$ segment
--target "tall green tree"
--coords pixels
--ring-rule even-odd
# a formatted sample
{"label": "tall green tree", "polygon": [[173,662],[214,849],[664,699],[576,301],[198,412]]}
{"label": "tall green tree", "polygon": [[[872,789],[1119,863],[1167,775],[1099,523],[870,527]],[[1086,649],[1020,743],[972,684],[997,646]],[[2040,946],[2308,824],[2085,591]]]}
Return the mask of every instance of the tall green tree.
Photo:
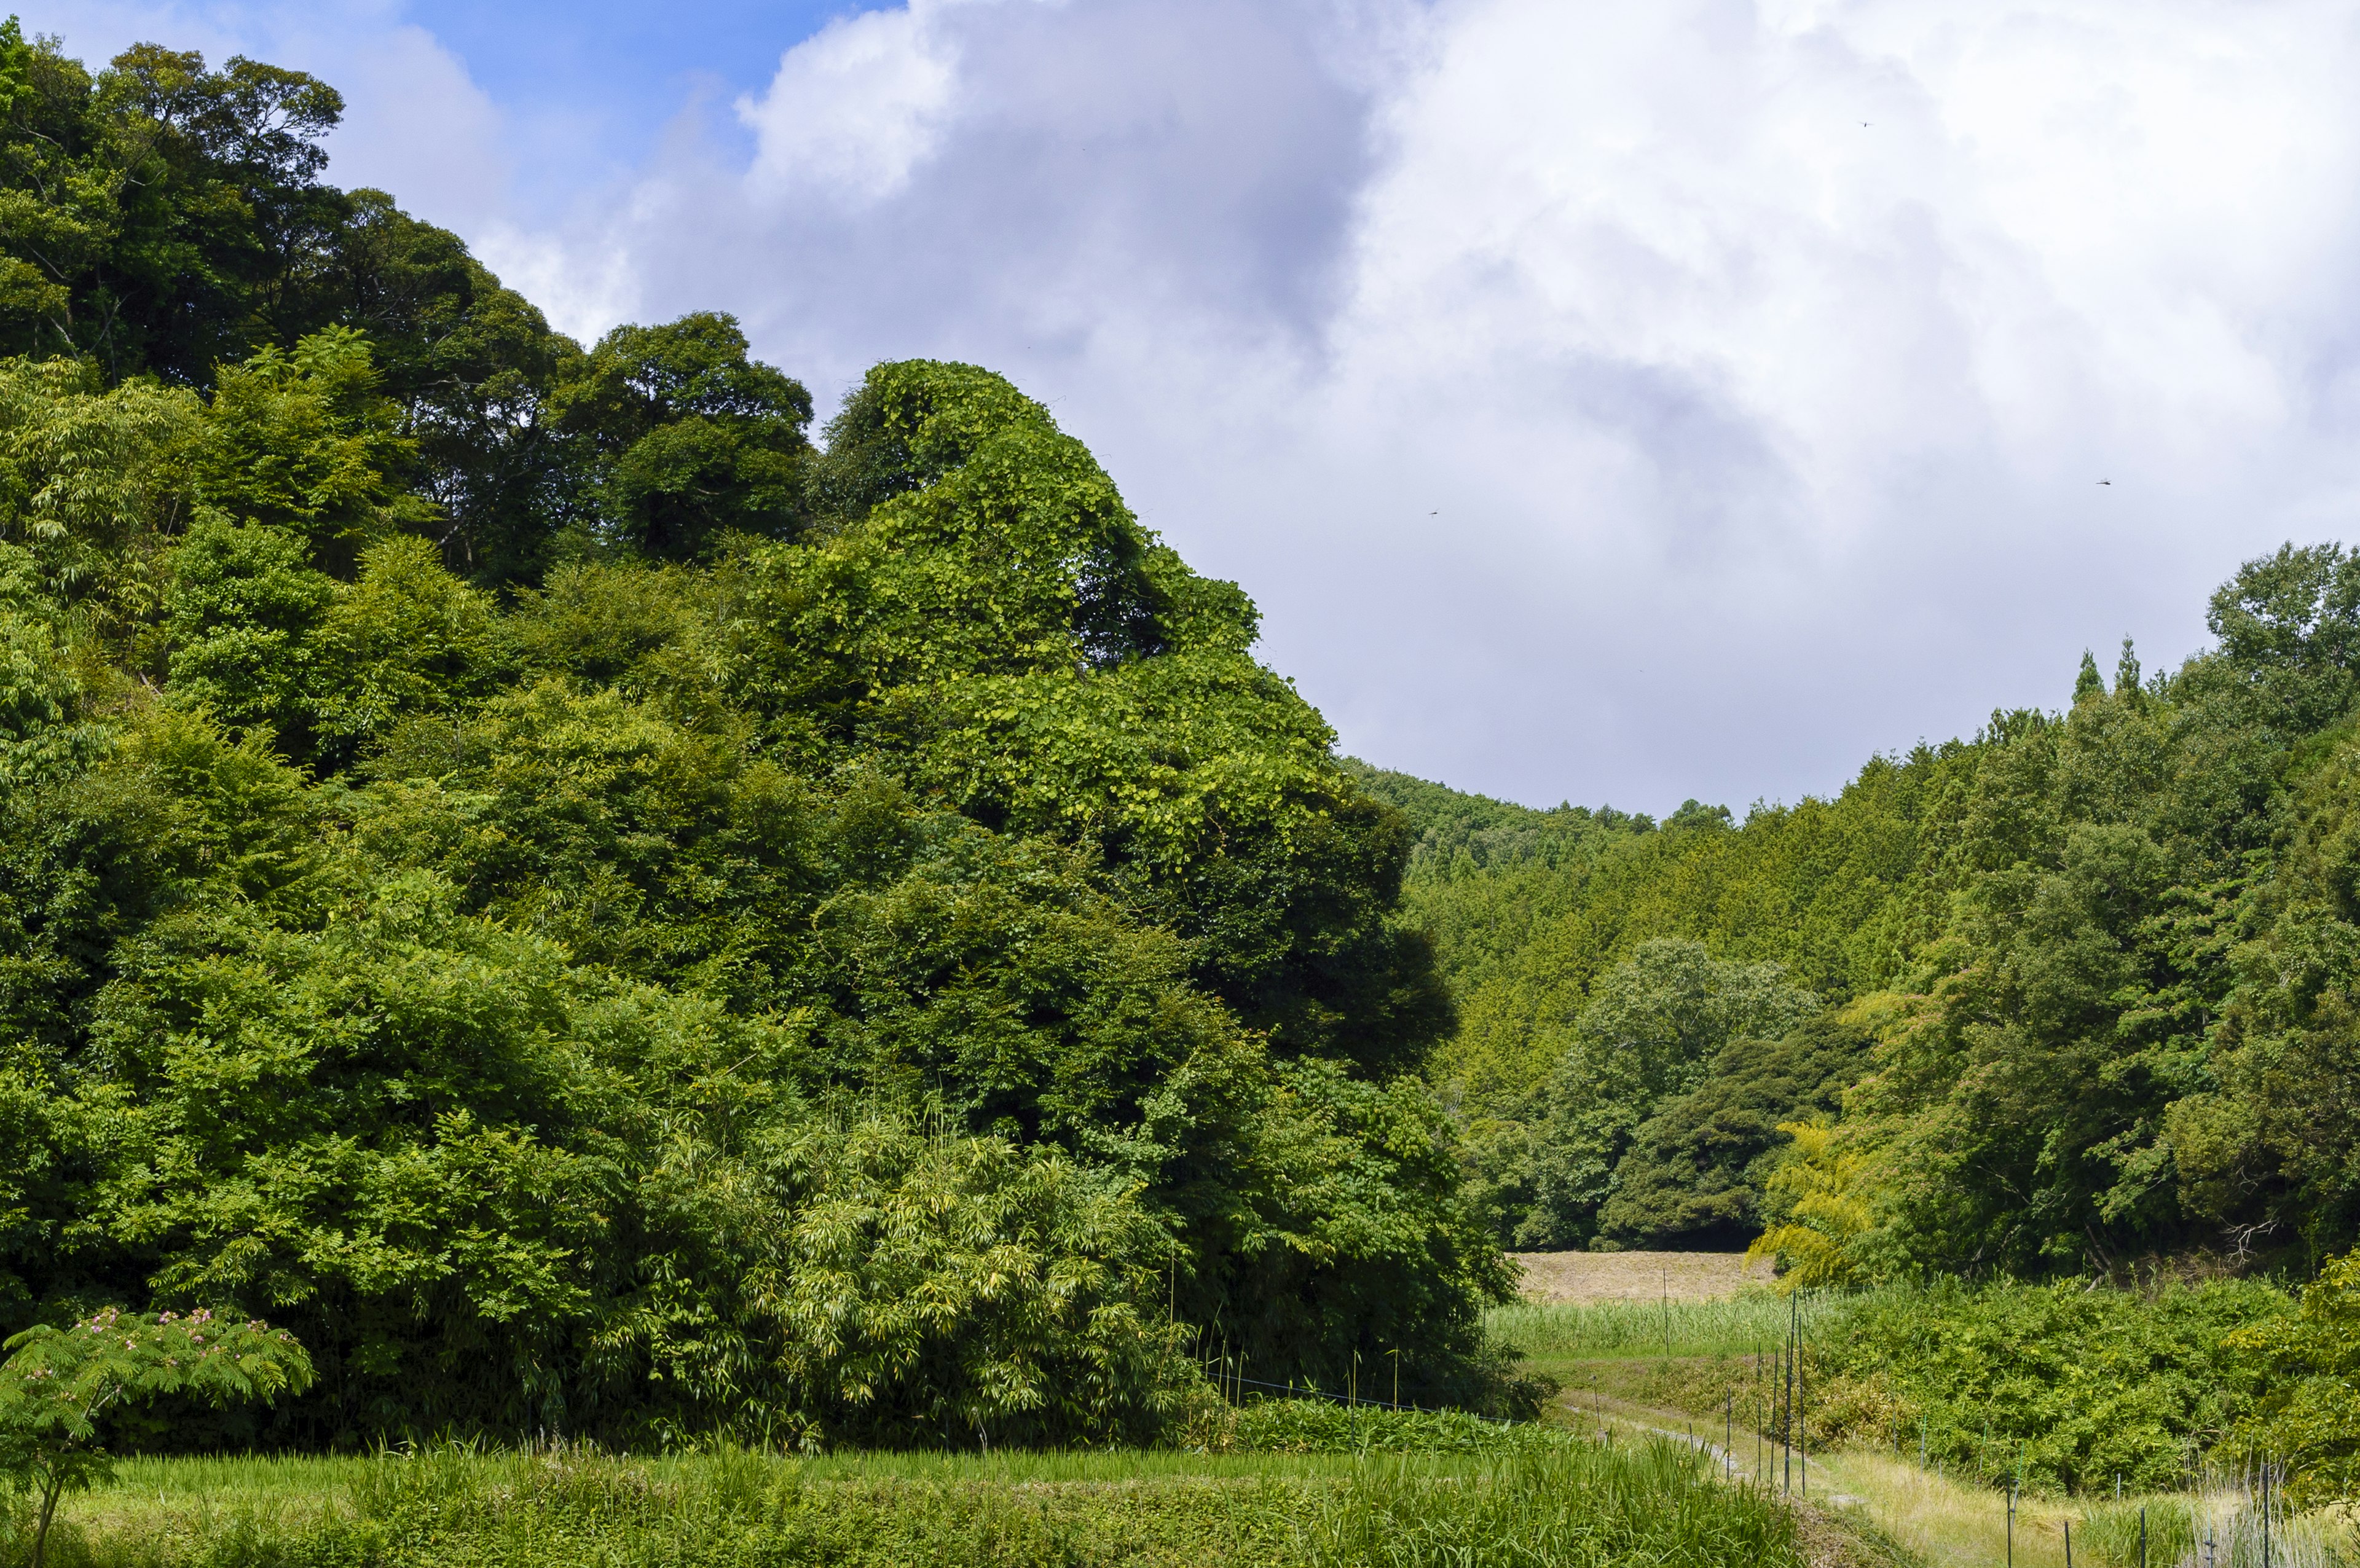
{"label": "tall green tree", "polygon": [[1424,940],[1390,919],[1411,844],[1405,823],[1357,791],[1332,757],[1333,733],[1285,682],[1251,658],[1258,615],[1234,585],[1200,579],[1138,522],[1087,451],[1002,379],[972,367],[917,362],[879,366],[847,402],[814,484],[840,507],[869,506],[808,543],[757,554],[754,594],[770,630],[756,655],[761,702],[796,743],[821,756],[847,745],[895,757],[913,780],[995,830],[1055,837],[1098,856],[1127,896],[1193,942],[1196,977],[1284,1051],[1346,1058],[1378,1074],[1415,1067],[1449,1025],[1448,1005]]}
{"label": "tall green tree", "polygon": [[216,72],[198,54],[138,44],[93,75],[46,40],[27,40],[13,17],[0,27],[0,303],[19,352],[91,355],[111,380],[146,370],[187,386],[209,383],[216,363],[239,361],[265,343],[290,341],[303,326],[299,301],[344,212],[340,194],[319,181],[327,159],[320,140],[342,118],[341,96],[311,76],[236,57]]}
{"label": "tall green tree", "polygon": [[1488,1201],[1519,1246],[1547,1247],[1580,1247],[1598,1233],[1600,1211],[1616,1192],[1621,1168],[1637,1133],[1664,1102],[1694,1091],[1732,1040],[1777,1039],[1820,1009],[1821,999],[1787,983],[1780,966],[1715,961],[1702,943],[1660,938],[1643,944],[1630,960],[1609,974],[1574,1027],[1570,1044],[1545,1085],[1508,1125],[1489,1129],[1481,1158]]}
{"label": "tall green tree", "polygon": [[749,357],[748,343],[734,318],[716,312],[695,312],[658,327],[619,326],[600,341],[559,387],[553,414],[566,436],[583,453],[584,504],[599,537],[656,560],[694,560],[723,534],[777,539],[796,534],[805,517],[803,471],[811,452],[804,431],[812,415],[811,397],[799,382]]}

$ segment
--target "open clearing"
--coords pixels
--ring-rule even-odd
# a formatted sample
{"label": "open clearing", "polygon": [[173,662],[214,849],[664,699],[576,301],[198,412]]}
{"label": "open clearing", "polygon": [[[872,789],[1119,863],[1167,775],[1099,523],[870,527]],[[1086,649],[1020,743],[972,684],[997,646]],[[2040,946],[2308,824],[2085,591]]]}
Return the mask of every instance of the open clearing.
{"label": "open clearing", "polygon": [[1749,1265],[1743,1254],[1670,1251],[1579,1252],[1512,1253],[1524,1273],[1523,1294],[1544,1302],[1582,1303],[1616,1301],[1705,1301],[1732,1296],[1747,1283],[1767,1284],[1775,1278],[1771,1262],[1765,1258]]}

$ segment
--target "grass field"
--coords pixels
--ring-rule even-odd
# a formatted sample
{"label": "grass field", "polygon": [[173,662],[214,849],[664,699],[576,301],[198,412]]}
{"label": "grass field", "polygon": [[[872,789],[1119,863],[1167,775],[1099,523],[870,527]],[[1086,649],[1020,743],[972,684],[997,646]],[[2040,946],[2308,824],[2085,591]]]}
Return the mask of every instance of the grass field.
{"label": "grass field", "polygon": [[1510,1254],[1522,1272],[1522,1294],[1536,1301],[1576,1303],[1612,1301],[1679,1301],[1714,1299],[1768,1285],[1775,1276],[1769,1259],[1749,1261],[1743,1254],[1664,1251],[1568,1252]]}
{"label": "grass field", "polygon": [[1735,1356],[1776,1348],[1786,1335],[1790,1311],[1799,1312],[1807,1332],[1839,1306],[1831,1297],[1808,1296],[1790,1308],[1789,1299],[1762,1290],[1725,1298],[1683,1301],[1600,1301],[1572,1303],[1521,1302],[1493,1309],[1486,1314],[1486,1328],[1514,1345],[1544,1371],[1557,1364],[1609,1357]]}
{"label": "grass field", "polygon": [[1710,1464],[1677,1444],[1525,1440],[1491,1454],[1317,1454],[1076,1453],[992,1455],[858,1454],[803,1459],[732,1453],[639,1460],[570,1451],[485,1454],[456,1450],[361,1459],[148,1460],[126,1464],[109,1486],[72,1498],[49,1552],[57,1568],[352,1568],[378,1563],[413,1568],[614,1568],[640,1563],[1004,1568],[1254,1564],[1467,1568],[1638,1563],[1677,1568],[1738,1563],[1805,1568],[1795,1520],[1774,1503],[1714,1480]]}

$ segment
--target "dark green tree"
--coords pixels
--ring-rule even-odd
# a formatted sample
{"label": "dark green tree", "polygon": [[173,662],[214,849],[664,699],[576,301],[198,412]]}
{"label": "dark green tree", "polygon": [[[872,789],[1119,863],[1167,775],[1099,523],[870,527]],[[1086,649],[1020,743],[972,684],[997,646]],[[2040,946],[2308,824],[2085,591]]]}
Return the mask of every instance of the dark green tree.
{"label": "dark green tree", "polygon": [[208,385],[217,363],[240,361],[264,344],[290,343],[307,327],[302,299],[345,212],[342,195],[319,182],[327,157],[319,141],[342,117],[342,98],[314,77],[237,57],[213,72],[198,54],[137,44],[93,77],[47,40],[27,41],[13,18],[0,27],[0,252],[5,258],[0,302],[19,351],[91,354],[112,381],[144,370],[187,386]]}
{"label": "dark green tree", "polygon": [[558,389],[581,374],[583,356],[576,343],[551,329],[540,310],[494,278],[453,234],[407,215],[383,191],[352,191],[348,213],[315,292],[312,315],[358,329],[373,344],[382,392],[400,408],[402,433],[414,444],[414,490],[436,508],[435,521],[415,525],[439,543],[453,571],[494,586],[540,580],[560,531],[586,521],[585,478],[574,473],[577,449],[566,441],[552,400]]}
{"label": "dark green tree", "polygon": [[811,397],[800,383],[753,359],[735,318],[716,312],[694,312],[662,326],[619,326],[600,341],[558,390],[554,412],[562,429],[582,453],[580,484],[599,536],[652,559],[676,561],[696,559],[721,534],[784,539],[798,532],[805,517],[803,471],[810,454],[805,430],[812,414]]}
{"label": "dark green tree", "polygon": [[1841,1093],[1860,1077],[1867,1063],[1870,1040],[1864,1031],[1823,1015],[1778,1040],[1740,1040],[1723,1047],[1696,1087],[1664,1102],[1638,1129],[1614,1173],[1613,1191],[1600,1210],[1599,1235],[1623,1247],[1732,1250],[1754,1238],[1775,1216],[1765,1206],[1765,1182],[1774,1160],[1787,1140],[1779,1124],[1841,1111]]}

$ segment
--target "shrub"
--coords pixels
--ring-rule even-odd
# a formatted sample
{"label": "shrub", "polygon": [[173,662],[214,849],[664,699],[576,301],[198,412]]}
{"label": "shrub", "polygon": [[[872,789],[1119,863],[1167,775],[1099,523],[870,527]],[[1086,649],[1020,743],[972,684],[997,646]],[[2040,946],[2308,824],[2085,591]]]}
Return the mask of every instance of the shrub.
{"label": "shrub", "polygon": [[2360,1485],[2360,1396],[2354,1380],[2360,1373],[2360,1250],[2329,1263],[2320,1277],[2304,1290],[2299,1311],[2256,1323],[2230,1335],[2233,1349],[2258,1358],[2265,1388],[2229,1435],[2232,1451],[2288,1465],[2296,1495],[2350,1497]]}
{"label": "shrub", "polygon": [[280,1392],[300,1393],[312,1379],[310,1358],[290,1334],[257,1321],[240,1323],[201,1309],[188,1316],[128,1314],[109,1308],[65,1330],[40,1324],[5,1341],[11,1356],[0,1367],[0,1470],[34,1497],[36,1519],[30,1557],[32,1568],[40,1568],[58,1502],[67,1490],[86,1486],[109,1473],[113,1460],[99,1442],[103,1422],[123,1407],[171,1395],[200,1399],[217,1407],[273,1400]]}
{"label": "shrub", "polygon": [[2197,1452],[2216,1441],[2256,1388],[2249,1360],[2223,1343],[2233,1331],[2283,1316],[2289,1304],[2284,1293],[2261,1283],[2223,1281],[2140,1294],[2064,1282],[1882,1290],[1856,1298],[1808,1345],[1808,1413],[1812,1432],[1827,1439],[1924,1444],[1928,1457],[1988,1478],[2018,1477],[2027,1487],[2073,1490],[2122,1481],[2141,1490],[2175,1486],[2184,1480]]}

